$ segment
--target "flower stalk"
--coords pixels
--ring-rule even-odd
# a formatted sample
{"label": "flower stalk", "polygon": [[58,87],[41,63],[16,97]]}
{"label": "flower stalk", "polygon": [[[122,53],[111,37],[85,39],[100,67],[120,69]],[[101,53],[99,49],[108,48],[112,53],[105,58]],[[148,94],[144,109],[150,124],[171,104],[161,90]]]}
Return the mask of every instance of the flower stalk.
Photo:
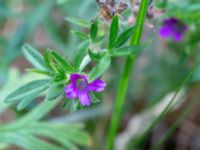
{"label": "flower stalk", "polygon": [[[113,110],[112,117],[108,133],[108,135],[107,150],[113,150],[114,140],[116,136],[119,125],[120,119],[121,119],[121,115],[124,103],[127,90],[128,86],[129,78],[131,74],[132,70],[135,60],[135,56],[128,56],[125,63],[123,71],[120,78],[115,102]],[[132,37],[130,44],[131,45],[139,45],[143,29],[144,24],[144,20],[145,20],[149,2],[149,0],[142,0],[139,11],[136,21],[135,25],[137,26],[137,30]]]}

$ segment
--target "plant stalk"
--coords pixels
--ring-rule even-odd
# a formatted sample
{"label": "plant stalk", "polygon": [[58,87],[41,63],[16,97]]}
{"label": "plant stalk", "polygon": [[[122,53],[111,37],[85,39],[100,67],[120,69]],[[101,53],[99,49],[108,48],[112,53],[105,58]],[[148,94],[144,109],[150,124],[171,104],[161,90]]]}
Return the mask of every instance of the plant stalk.
{"label": "plant stalk", "polygon": [[[125,62],[124,68],[119,81],[119,84],[117,92],[116,99],[113,110],[110,127],[109,126],[108,135],[107,150],[113,150],[114,141],[116,136],[120,121],[123,107],[128,86],[129,78],[131,74],[132,70],[135,60],[136,57],[134,56],[128,56]],[[137,27],[136,31],[132,37],[130,44],[131,45],[139,45],[143,29],[144,25],[144,21],[146,17],[146,14],[148,7],[149,0],[142,0],[137,18],[135,24]]]}

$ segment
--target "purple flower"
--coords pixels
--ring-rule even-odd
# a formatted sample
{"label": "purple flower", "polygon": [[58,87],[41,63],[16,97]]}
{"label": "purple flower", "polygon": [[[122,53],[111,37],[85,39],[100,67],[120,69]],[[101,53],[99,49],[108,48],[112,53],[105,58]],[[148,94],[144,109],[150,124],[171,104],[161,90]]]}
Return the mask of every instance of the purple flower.
{"label": "purple flower", "polygon": [[78,98],[81,104],[81,105],[85,106],[89,106],[90,104],[90,99],[89,92],[91,91],[96,92],[100,92],[104,90],[106,85],[107,84],[103,81],[99,79],[97,79],[93,81],[90,83],[88,81],[88,77],[86,75],[76,74],[71,74],[70,77],[71,83],[66,86],[64,92],[65,90],[66,96],[67,98],[71,99]]}
{"label": "purple flower", "polygon": [[170,36],[173,40],[177,41],[181,41],[183,38],[183,34],[186,32],[187,28],[185,24],[179,20],[175,18],[167,18],[169,19],[165,19],[163,22],[163,24],[159,31],[160,36],[164,38],[165,39],[169,38]]}

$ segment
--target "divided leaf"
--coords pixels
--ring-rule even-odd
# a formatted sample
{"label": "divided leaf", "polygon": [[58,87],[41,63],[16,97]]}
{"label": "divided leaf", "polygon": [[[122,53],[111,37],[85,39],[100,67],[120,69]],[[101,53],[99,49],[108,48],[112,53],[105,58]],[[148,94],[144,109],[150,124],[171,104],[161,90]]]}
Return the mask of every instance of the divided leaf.
{"label": "divided leaf", "polygon": [[44,79],[40,80],[36,80],[28,83],[20,87],[16,90],[6,97],[5,102],[12,102],[22,99],[26,97],[33,97],[33,95],[37,95],[38,96],[42,91],[46,90],[49,86],[49,84],[51,80],[47,79]]}
{"label": "divided leaf", "polygon": [[90,71],[89,76],[89,80],[92,81],[98,78],[107,70],[110,65],[111,61],[111,59],[109,55],[105,55],[94,68]]}
{"label": "divided leaf", "polygon": [[41,54],[35,49],[29,45],[28,44],[24,44],[23,48],[22,46],[23,52],[26,58],[31,64],[37,68],[42,70],[46,70],[46,67],[45,67],[43,58]]}

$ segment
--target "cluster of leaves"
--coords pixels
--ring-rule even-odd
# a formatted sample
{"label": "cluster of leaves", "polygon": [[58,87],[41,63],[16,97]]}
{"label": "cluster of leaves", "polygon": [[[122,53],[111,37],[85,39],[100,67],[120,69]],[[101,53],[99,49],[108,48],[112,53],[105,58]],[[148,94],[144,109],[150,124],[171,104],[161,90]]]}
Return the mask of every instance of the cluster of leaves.
{"label": "cluster of leaves", "polygon": [[[118,16],[114,16],[111,23],[110,30],[109,38],[108,42],[107,47],[96,52],[94,50],[90,49],[90,45],[97,43],[102,41],[104,37],[98,35],[98,20],[93,21],[90,26],[90,35],[81,32],[73,31],[74,34],[83,39],[83,41],[77,51],[74,61],[72,66],[66,59],[55,51],[50,50],[46,50],[43,55],[41,54],[35,49],[29,45],[25,44],[23,47],[23,52],[28,61],[32,64],[35,68],[27,70],[29,71],[46,75],[48,77],[43,79],[39,80],[32,81],[22,86],[16,90],[6,97],[5,101],[9,103],[19,101],[18,110],[25,108],[29,103],[37,97],[43,92],[47,91],[45,98],[46,101],[50,100],[60,99],[64,97],[64,87],[68,81],[69,75],[72,73],[84,73],[83,71],[87,64],[94,61],[96,64],[91,70],[88,74],[90,82],[98,78],[107,70],[111,63],[111,58],[114,57],[133,55],[135,55],[144,48],[146,44],[139,46],[124,46],[134,32],[137,27],[133,27],[129,28],[122,32],[123,33],[118,34],[119,30],[119,25]],[[66,101],[65,106],[67,106],[73,111],[81,107],[77,101]],[[83,22],[83,21],[71,19],[67,19],[76,24],[87,26]],[[92,94],[92,102],[95,103],[99,101],[94,94]]]}
{"label": "cluster of leaves", "polygon": [[[89,145],[89,137],[83,130],[82,132],[83,126],[84,125],[78,124],[71,124],[51,122],[43,121],[39,121],[51,110],[55,107],[58,102],[58,101],[48,101],[46,102],[41,104],[35,108],[30,112],[21,118],[9,124],[3,125],[0,126],[0,141],[2,145],[3,143],[6,147],[10,145],[15,145],[24,149],[29,150],[36,150],[34,149],[42,150],[49,149],[47,150],[52,150],[59,149],[57,150],[69,149],[76,150],[78,149],[76,145],[87,146]],[[49,142],[50,139],[53,142]]]}

